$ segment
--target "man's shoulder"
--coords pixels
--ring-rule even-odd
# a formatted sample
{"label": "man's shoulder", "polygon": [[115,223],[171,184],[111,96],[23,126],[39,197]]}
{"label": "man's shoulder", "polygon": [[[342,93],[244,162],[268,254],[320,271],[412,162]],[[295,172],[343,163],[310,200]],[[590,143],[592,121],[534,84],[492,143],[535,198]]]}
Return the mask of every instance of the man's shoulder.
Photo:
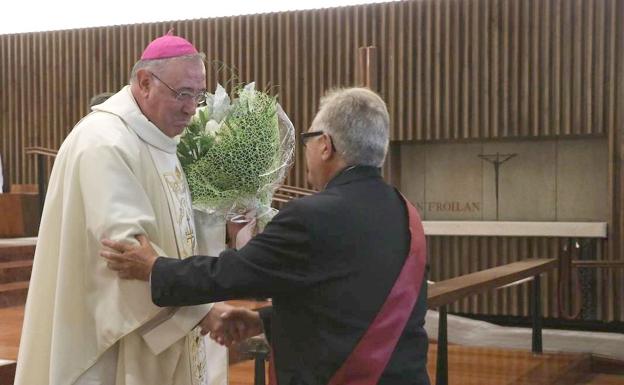
{"label": "man's shoulder", "polygon": [[324,190],[315,194],[295,199],[286,204],[280,211],[281,217],[293,217],[299,220],[311,221],[314,222],[316,218],[322,218],[328,213],[335,212],[344,208],[345,203],[343,197],[338,193],[331,191]]}
{"label": "man's shoulder", "polygon": [[129,146],[134,147],[138,137],[128,128],[119,116],[107,112],[99,111],[95,111],[84,117],[73,129],[72,135],[75,142],[83,147],[109,147],[123,149]]}
{"label": "man's shoulder", "polygon": [[[285,215],[289,215],[310,218],[320,218],[343,214],[359,203],[371,201],[370,193],[367,189],[371,190],[371,185],[363,186],[360,184],[348,184],[330,187],[314,194],[292,200],[281,209]],[[382,181],[368,181],[373,184],[375,192],[374,196],[378,196],[381,191],[383,196],[398,197],[393,188]],[[381,203],[375,200],[375,204],[384,204],[388,202]]]}
{"label": "man's shoulder", "polygon": [[117,131],[122,131],[125,125],[122,119],[118,116],[109,112],[99,111],[93,111],[82,118],[75,126],[72,131],[80,132],[83,135],[94,135],[107,136],[111,133]]}
{"label": "man's shoulder", "polygon": [[134,133],[128,129],[119,117],[109,113],[101,112],[92,112],[75,125],[60,147],[57,160],[66,159],[76,161],[85,157],[98,157],[116,154],[127,161],[131,162],[136,161],[140,152],[138,148],[140,142]]}
{"label": "man's shoulder", "polygon": [[299,198],[295,200],[291,201],[290,205],[292,205],[300,210],[313,210],[320,207],[324,207],[336,205],[339,205],[343,198],[339,191],[333,189],[329,190],[324,190],[311,195]]}

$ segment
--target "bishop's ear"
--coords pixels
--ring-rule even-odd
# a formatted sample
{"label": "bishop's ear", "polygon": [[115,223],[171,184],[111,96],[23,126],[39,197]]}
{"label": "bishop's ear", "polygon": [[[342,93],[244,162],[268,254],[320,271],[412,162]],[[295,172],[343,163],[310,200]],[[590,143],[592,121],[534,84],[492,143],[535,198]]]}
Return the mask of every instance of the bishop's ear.
{"label": "bishop's ear", "polygon": [[144,95],[148,94],[150,90],[153,85],[153,78],[151,74],[148,70],[144,69],[141,69],[137,71],[136,75],[137,79],[137,83],[141,91]]}

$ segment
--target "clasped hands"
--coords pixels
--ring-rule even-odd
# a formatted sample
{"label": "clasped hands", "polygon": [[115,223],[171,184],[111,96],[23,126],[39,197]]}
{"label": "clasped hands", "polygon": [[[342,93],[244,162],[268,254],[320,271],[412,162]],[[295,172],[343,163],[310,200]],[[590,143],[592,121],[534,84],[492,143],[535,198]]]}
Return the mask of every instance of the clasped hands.
{"label": "clasped hands", "polygon": [[232,306],[225,303],[215,303],[211,309],[204,318],[198,325],[201,329],[201,335],[208,335],[216,342],[227,347],[251,337],[261,334],[263,331],[263,326],[258,312],[250,310],[245,308]]}

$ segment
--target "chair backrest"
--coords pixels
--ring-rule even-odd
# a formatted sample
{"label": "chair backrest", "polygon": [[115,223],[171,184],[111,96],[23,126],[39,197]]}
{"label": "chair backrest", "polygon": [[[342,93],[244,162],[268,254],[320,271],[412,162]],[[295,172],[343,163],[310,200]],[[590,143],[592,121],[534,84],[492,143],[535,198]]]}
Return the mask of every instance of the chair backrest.
{"label": "chair backrest", "polygon": [[33,155],[36,157],[37,166],[38,182],[38,186],[37,190],[39,194],[40,210],[40,214],[42,214],[47,186],[47,182],[48,174],[46,170],[46,163],[45,158],[55,158],[58,152],[59,151],[47,148],[39,147],[25,147],[24,150],[26,154]]}

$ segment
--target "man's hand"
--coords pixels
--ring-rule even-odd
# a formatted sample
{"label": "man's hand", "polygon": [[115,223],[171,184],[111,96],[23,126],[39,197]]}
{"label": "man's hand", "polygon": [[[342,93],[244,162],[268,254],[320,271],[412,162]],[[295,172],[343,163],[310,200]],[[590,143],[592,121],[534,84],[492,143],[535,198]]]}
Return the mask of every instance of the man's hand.
{"label": "man's hand", "polygon": [[218,343],[229,347],[233,344],[262,333],[263,331],[263,325],[258,313],[244,308],[238,308],[222,303],[216,303],[211,310],[200,323],[201,332],[204,336],[209,333],[211,338]]}
{"label": "man's hand", "polygon": [[117,242],[106,239],[102,240],[102,245],[114,251],[101,251],[100,255],[106,259],[108,268],[117,272],[120,278],[127,279],[135,279],[148,281],[154,264],[158,256],[156,252],[152,247],[148,239],[145,235],[137,235],[136,237],[140,245],[133,245],[123,242]]}
{"label": "man's hand", "polygon": [[201,333],[203,335],[209,334],[213,340],[222,345],[229,347],[234,343],[238,341],[237,338],[239,334],[237,330],[238,327],[243,327],[245,326],[225,323],[222,317],[225,314],[229,311],[236,309],[235,307],[224,303],[215,303],[210,311],[200,323]]}
{"label": "man's hand", "polygon": [[235,241],[235,246],[237,250],[242,248],[244,246],[254,237],[257,232],[257,226],[256,219],[254,218],[239,230],[236,236]]}
{"label": "man's hand", "polygon": [[245,308],[232,308],[221,315],[223,328],[210,335],[213,340],[223,345],[229,346],[233,343],[237,343],[264,332],[262,321],[257,311],[253,311]]}
{"label": "man's hand", "polygon": [[251,210],[244,215],[239,215],[227,221],[226,225],[226,229],[229,241],[228,243],[228,247],[238,249],[242,248],[257,232],[256,221],[256,214],[255,210]]}
{"label": "man's hand", "polygon": [[201,329],[201,334],[203,335],[223,329],[223,323],[221,317],[221,315],[234,308],[235,307],[222,302],[214,303],[211,309],[198,325]]}

